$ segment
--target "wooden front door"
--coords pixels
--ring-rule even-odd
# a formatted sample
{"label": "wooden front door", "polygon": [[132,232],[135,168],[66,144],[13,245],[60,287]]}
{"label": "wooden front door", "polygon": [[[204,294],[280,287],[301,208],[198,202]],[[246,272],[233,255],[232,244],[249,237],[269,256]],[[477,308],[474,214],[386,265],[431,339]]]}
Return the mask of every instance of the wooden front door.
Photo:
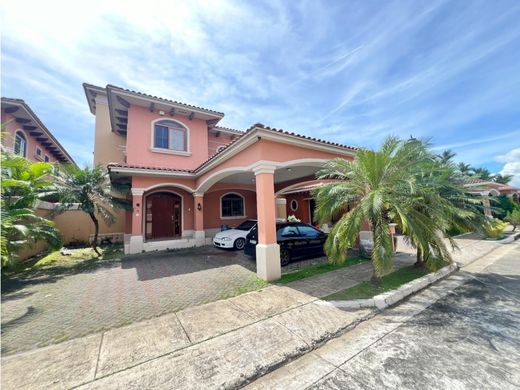
{"label": "wooden front door", "polygon": [[182,199],[176,194],[164,192],[159,192],[147,196],[146,201],[146,239],[169,239],[181,237],[182,233]]}

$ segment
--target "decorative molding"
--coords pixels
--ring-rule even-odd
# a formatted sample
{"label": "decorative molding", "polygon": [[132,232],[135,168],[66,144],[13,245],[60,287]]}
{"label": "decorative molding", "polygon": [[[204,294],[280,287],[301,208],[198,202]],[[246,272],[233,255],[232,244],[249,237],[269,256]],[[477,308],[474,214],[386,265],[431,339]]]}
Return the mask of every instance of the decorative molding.
{"label": "decorative molding", "polygon": [[131,191],[132,195],[135,196],[142,196],[144,193],[145,189],[141,188],[132,188]]}
{"label": "decorative molding", "polygon": [[101,95],[99,94],[95,96],[94,100],[97,106],[98,105],[108,105],[108,99],[106,95]]}

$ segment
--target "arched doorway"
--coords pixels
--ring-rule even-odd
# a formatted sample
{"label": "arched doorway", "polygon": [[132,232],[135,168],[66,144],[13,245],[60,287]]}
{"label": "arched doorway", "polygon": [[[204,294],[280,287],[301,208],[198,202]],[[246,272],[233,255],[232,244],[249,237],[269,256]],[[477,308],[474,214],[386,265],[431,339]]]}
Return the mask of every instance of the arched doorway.
{"label": "arched doorway", "polygon": [[145,231],[146,240],[159,240],[179,238],[182,236],[182,198],[177,194],[170,192],[156,192],[146,196]]}

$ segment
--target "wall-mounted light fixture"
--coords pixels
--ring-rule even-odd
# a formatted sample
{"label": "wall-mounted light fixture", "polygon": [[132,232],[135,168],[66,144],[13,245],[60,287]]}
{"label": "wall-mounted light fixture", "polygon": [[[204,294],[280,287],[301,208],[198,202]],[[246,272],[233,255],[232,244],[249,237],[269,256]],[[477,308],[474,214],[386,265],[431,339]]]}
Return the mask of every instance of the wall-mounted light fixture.
{"label": "wall-mounted light fixture", "polygon": [[201,203],[198,203],[197,206],[197,210],[200,210],[198,211],[202,210],[202,206]]}

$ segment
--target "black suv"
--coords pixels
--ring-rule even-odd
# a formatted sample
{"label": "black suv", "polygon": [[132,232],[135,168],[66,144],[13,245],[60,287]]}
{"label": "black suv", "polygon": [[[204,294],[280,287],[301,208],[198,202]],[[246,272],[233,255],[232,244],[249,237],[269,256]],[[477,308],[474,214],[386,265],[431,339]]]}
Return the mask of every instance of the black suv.
{"label": "black suv", "polygon": [[[286,223],[277,223],[276,227],[277,231],[277,242],[280,246],[280,251],[281,265],[287,265],[293,258],[312,257],[323,256],[323,247],[328,235],[308,224],[297,222],[288,222]],[[256,258],[256,245],[258,241],[258,236],[257,225],[246,235],[246,242],[244,250],[245,254]]]}

